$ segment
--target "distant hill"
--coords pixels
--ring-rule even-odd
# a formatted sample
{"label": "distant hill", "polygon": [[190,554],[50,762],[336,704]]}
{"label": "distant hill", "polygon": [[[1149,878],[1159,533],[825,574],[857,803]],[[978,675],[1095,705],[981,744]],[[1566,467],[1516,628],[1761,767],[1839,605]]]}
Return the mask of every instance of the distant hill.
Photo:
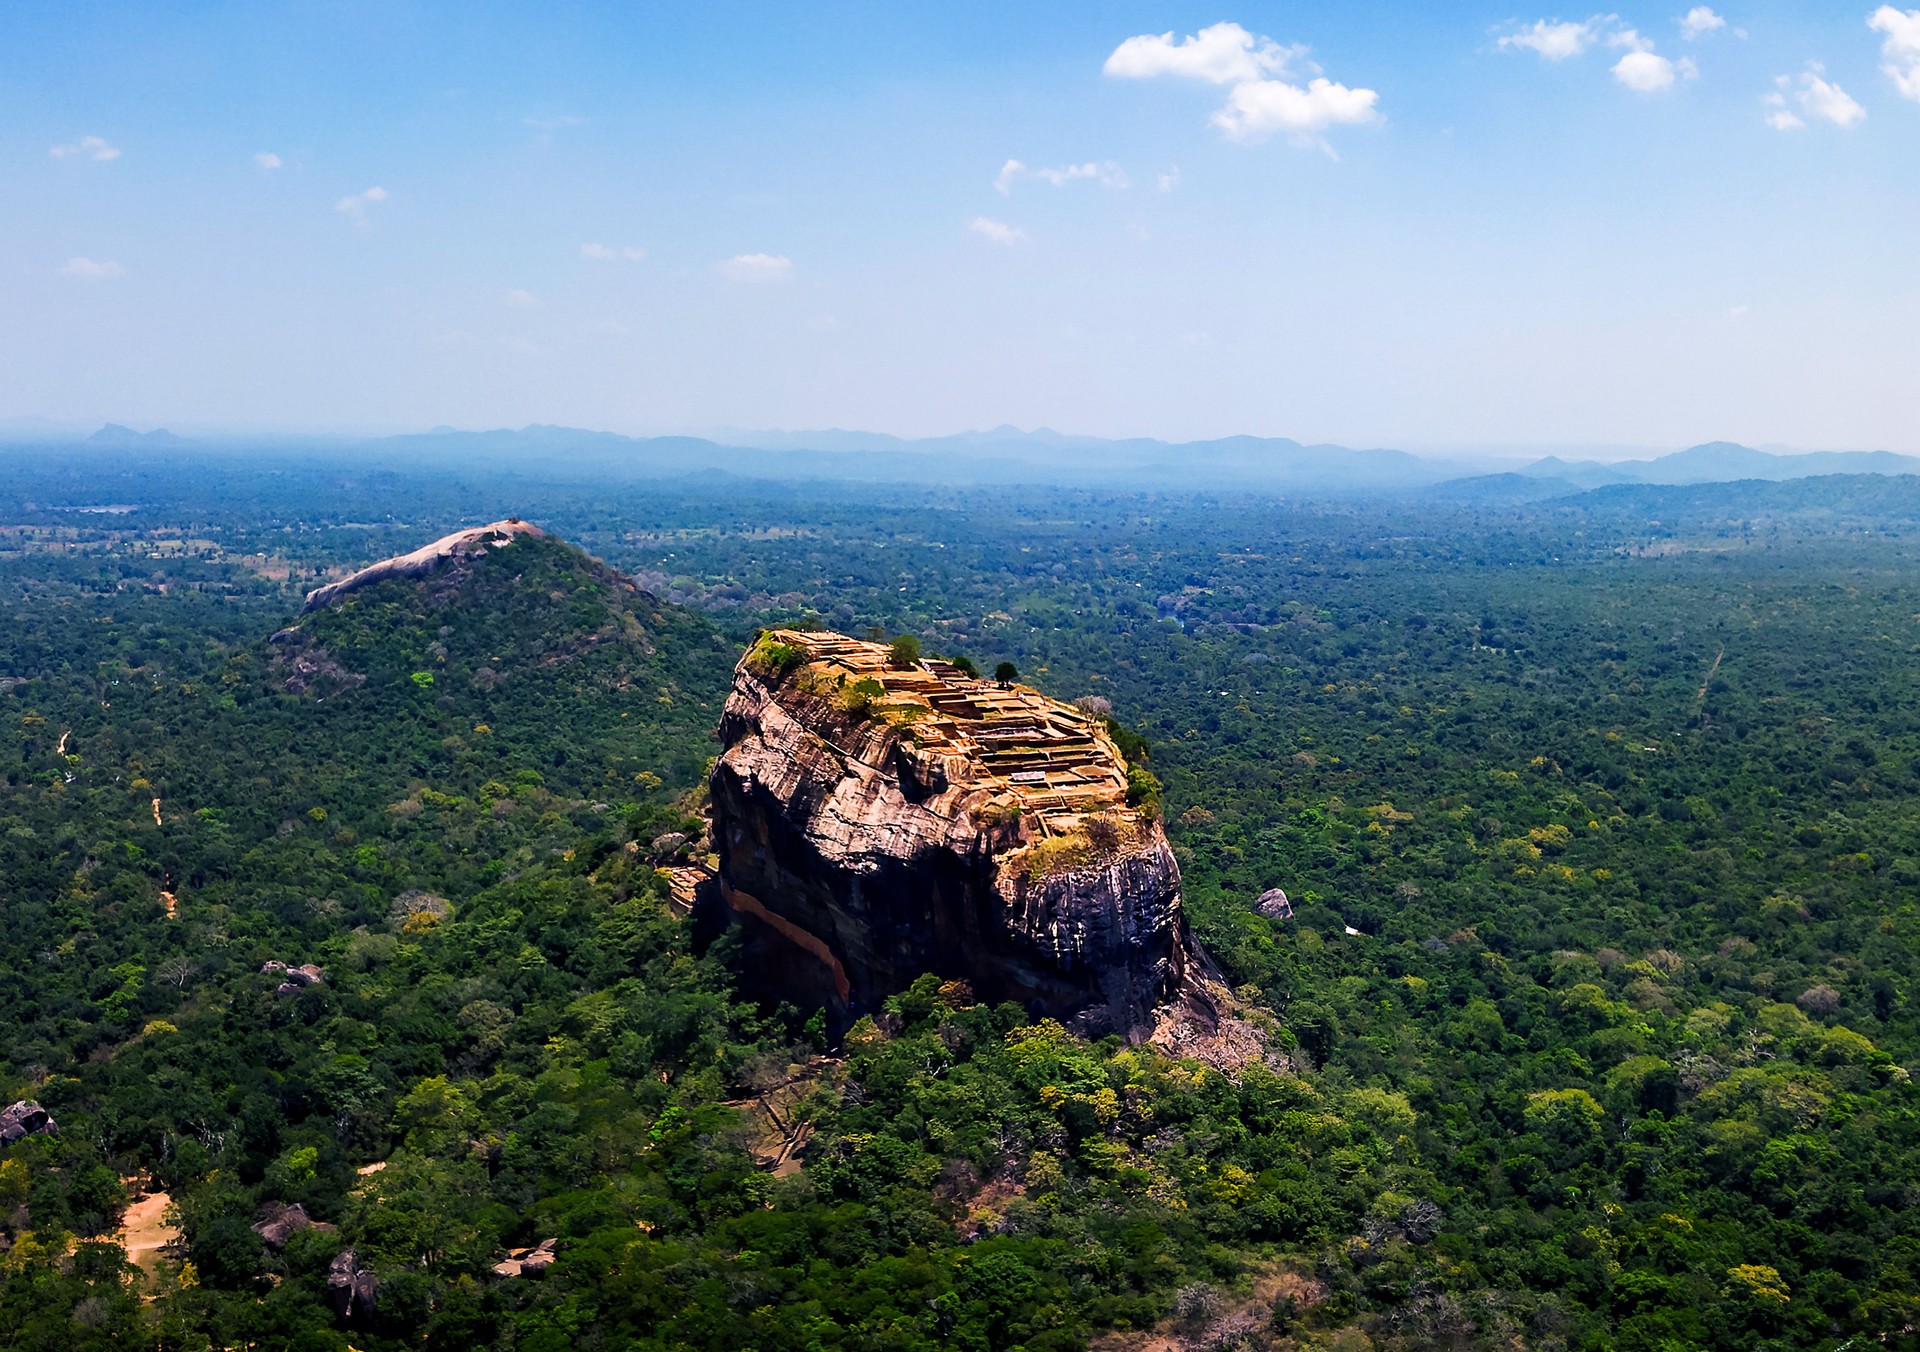
{"label": "distant hill", "polygon": [[696,437],[643,437],[535,424],[526,428],[479,431],[440,430],[361,442],[365,449],[409,463],[486,464],[491,468],[641,478],[716,472],[780,480],[832,479],[957,485],[1042,483],[1209,489],[1255,486],[1310,492],[1407,487],[1456,477],[1461,465],[1388,449],[1357,450],[1335,445],[1305,445],[1286,438],[1232,437],[1181,444],[1150,439],[1106,440],[1008,428],[914,441],[856,432],[748,434],[777,446],[736,444]]}
{"label": "distant hill", "polygon": [[1881,451],[1774,454],[1723,440],[1698,445],[1654,459],[1613,462],[1566,461],[1552,455],[1523,467],[1518,474],[1566,481],[1584,489],[1622,483],[1676,484],[1727,482],[1746,479],[1781,480],[1836,474],[1920,475],[1920,458]]}
{"label": "distant hill", "polygon": [[183,439],[163,428],[141,433],[120,424],[108,423],[86,438],[87,443],[106,446],[120,445],[135,446],[149,446],[181,443]]}

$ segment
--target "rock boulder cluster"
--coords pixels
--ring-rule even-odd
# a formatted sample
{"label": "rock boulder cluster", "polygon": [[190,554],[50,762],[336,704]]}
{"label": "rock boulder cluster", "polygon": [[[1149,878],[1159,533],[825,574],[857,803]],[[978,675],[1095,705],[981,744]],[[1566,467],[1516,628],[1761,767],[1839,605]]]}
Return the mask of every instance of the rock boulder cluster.
{"label": "rock boulder cluster", "polygon": [[36,1102],[22,1099],[0,1110],[0,1145],[10,1145],[29,1135],[55,1135],[59,1131],[50,1114]]}
{"label": "rock boulder cluster", "polygon": [[1128,767],[1100,715],[1057,702],[1025,687],[981,680],[944,661],[902,661],[888,646],[820,632],[769,631],[739,663],[719,731],[724,748],[710,779],[720,894],[783,985],[848,1017],[872,1011],[924,972],[967,982],[982,1001],[1011,1000],[1093,1035],[1151,1036],[1172,1005],[1207,1023],[1219,1014],[1206,960],[1189,937],[1181,905],[1179,868],[1155,815],[1130,804]]}
{"label": "rock boulder cluster", "polygon": [[327,1282],[327,1301],[341,1323],[350,1327],[365,1327],[371,1325],[377,1312],[379,1281],[373,1270],[362,1267],[354,1250],[347,1249],[336,1256],[330,1266]]}
{"label": "rock boulder cluster", "polygon": [[268,960],[260,969],[262,975],[280,975],[283,979],[276,989],[276,994],[282,996],[292,995],[309,986],[324,983],[324,970],[312,963],[293,966],[279,960]]}

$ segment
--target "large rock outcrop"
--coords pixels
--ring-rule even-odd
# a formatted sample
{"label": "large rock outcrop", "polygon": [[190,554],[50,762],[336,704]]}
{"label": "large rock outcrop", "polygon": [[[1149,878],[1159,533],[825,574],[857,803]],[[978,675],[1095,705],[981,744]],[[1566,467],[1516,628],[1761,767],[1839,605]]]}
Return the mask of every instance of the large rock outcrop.
{"label": "large rock outcrop", "polygon": [[979,680],[937,660],[896,668],[887,647],[827,633],[771,631],[738,665],[719,731],[726,748],[712,771],[713,824],[722,896],[795,995],[823,999],[844,1017],[870,1011],[925,972],[966,981],[981,1000],[1011,1000],[1089,1033],[1147,1038],[1173,1005],[1208,1022],[1216,1012],[1182,914],[1178,866],[1156,818],[1129,806],[1127,765],[1100,719],[1022,687]]}
{"label": "large rock outcrop", "polygon": [[517,537],[544,538],[545,531],[514,516],[487,525],[459,530],[409,553],[379,561],[344,578],[312,590],[305,599],[302,614],[324,609],[353,593],[393,578],[417,579],[440,571],[451,565],[513,542]]}

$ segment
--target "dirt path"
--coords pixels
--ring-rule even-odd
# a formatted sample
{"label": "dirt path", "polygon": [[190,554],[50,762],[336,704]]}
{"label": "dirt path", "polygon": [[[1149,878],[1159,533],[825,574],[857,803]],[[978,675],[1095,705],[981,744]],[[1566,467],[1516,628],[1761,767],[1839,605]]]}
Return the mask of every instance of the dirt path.
{"label": "dirt path", "polygon": [[755,1133],[750,1149],[761,1167],[769,1169],[777,1176],[787,1176],[800,1171],[800,1157],[812,1136],[812,1124],[792,1119],[792,1113],[816,1082],[837,1070],[842,1058],[817,1056],[804,1065],[791,1067],[787,1078],[754,1097],[731,1101],[726,1105],[747,1113]]}
{"label": "dirt path", "polygon": [[1706,674],[1696,696],[1697,702],[1703,704],[1711,681],[1719,669],[1724,658],[1726,648],[1722,646]]}
{"label": "dirt path", "polygon": [[137,1197],[126,1209],[120,1229],[113,1236],[125,1249],[129,1261],[140,1267],[149,1269],[157,1265],[168,1247],[179,1242],[181,1231],[165,1222],[164,1213],[171,1201],[167,1192],[159,1191]]}
{"label": "dirt path", "polygon": [[161,805],[161,799],[157,796],[152,799],[151,804],[153,817],[156,827],[162,826]]}
{"label": "dirt path", "polygon": [[62,731],[56,750],[56,756],[64,756],[66,753],[66,749],[71,733],[71,729]]}

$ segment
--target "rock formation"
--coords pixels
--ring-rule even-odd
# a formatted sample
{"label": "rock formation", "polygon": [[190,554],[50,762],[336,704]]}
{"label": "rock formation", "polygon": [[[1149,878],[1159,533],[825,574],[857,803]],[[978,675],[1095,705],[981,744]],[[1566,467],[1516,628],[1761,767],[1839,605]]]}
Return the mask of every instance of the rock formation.
{"label": "rock formation", "polygon": [[333,1225],[312,1220],[300,1203],[286,1204],[270,1202],[263,1208],[261,1216],[251,1227],[262,1239],[268,1247],[276,1252],[283,1249],[294,1233],[309,1229],[333,1230]]}
{"label": "rock formation", "polygon": [[721,895],[779,979],[801,998],[820,999],[844,1018],[873,1010],[924,972],[966,981],[983,1001],[1011,1000],[1089,1033],[1148,1037],[1174,1004],[1208,1025],[1218,1013],[1202,979],[1211,971],[1189,937],[1181,908],[1179,868],[1156,818],[1129,805],[1127,765],[1101,718],[1021,687],[976,679],[939,660],[895,666],[888,647],[827,633],[771,631],[740,661],[719,731],[725,746],[710,779]]}
{"label": "rock formation", "polygon": [[337,1255],[330,1266],[327,1282],[327,1301],[340,1323],[353,1327],[368,1327],[373,1323],[377,1310],[379,1279],[373,1271],[359,1266],[356,1251],[349,1249]]}
{"label": "rock formation", "polygon": [[391,578],[419,578],[438,571],[454,560],[484,553],[489,549],[511,543],[518,535],[541,539],[546,533],[539,528],[516,517],[486,525],[457,531],[410,553],[383,560],[309,593],[302,610],[303,615],[328,607],[347,595]]}
{"label": "rock formation", "polygon": [[13,1103],[0,1111],[0,1145],[9,1145],[31,1134],[57,1135],[58,1129],[49,1113],[36,1102],[24,1100]]}
{"label": "rock formation", "polygon": [[292,995],[309,986],[324,983],[324,970],[316,965],[311,963],[294,966],[276,959],[269,959],[260,969],[262,975],[280,975],[285,979],[276,987],[276,994],[282,996]]}
{"label": "rock formation", "polygon": [[1257,913],[1269,918],[1279,920],[1290,919],[1294,913],[1290,900],[1284,890],[1279,888],[1272,888],[1262,892],[1255,902],[1254,907]]}
{"label": "rock formation", "polygon": [[510,1278],[520,1276],[535,1277],[544,1275],[555,1259],[557,1240],[549,1238],[533,1246],[509,1250],[507,1257],[492,1267],[491,1271],[497,1276]]}

